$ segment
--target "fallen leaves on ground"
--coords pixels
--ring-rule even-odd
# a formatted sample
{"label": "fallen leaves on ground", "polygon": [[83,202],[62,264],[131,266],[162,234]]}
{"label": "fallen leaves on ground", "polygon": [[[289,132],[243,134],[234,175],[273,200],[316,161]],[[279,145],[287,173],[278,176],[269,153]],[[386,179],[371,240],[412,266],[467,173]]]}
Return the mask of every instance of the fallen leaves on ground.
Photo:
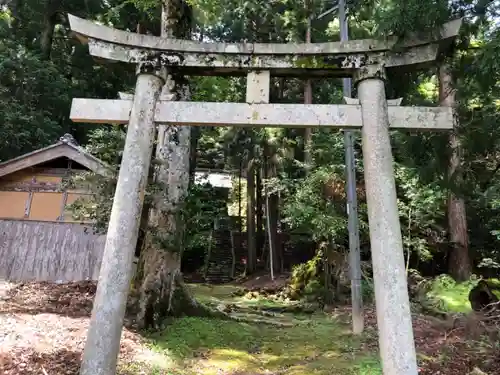
{"label": "fallen leaves on ground", "polygon": [[[94,282],[85,282],[58,284],[54,283],[33,283],[11,284],[0,281],[0,375],[67,375],[78,374],[88,326],[96,286]],[[124,328],[121,341],[120,360],[124,362],[131,361],[143,352],[142,338],[136,333]]]}
{"label": "fallen leaves on ground", "polygon": [[[414,329],[417,352],[427,359],[423,363],[421,375],[448,375],[469,374],[474,368],[478,368],[490,375],[500,374],[500,353],[497,348],[499,343],[489,339],[487,333],[490,328],[497,330],[496,326],[486,327],[473,314],[469,316],[459,316],[448,321],[431,320],[425,317],[418,317],[414,319]],[[495,340],[500,338],[497,334]]]}
{"label": "fallen leaves on ground", "polygon": [[[490,331],[497,331],[496,340],[500,339],[500,333],[492,321],[490,327],[486,327],[484,323],[473,314],[469,316],[459,315],[446,321],[436,318],[418,314],[413,314],[413,329],[416,349],[419,360],[419,375],[468,375],[477,367],[489,375],[500,375],[500,352],[497,348],[500,342],[489,340],[485,332]],[[377,323],[375,308],[365,307],[365,325],[370,331],[376,332]],[[365,342],[364,349],[372,352],[378,350],[378,340],[374,334],[372,339]],[[346,307],[337,310],[338,313],[348,317],[350,308]],[[345,322],[349,323],[348,318]]]}

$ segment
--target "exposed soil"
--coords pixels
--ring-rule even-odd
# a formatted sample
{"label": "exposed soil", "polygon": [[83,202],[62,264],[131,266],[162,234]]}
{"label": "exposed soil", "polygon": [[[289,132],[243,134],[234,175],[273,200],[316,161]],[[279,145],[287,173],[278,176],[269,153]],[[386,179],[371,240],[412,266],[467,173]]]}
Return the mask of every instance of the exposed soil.
{"label": "exposed soil", "polygon": [[276,292],[283,288],[289,283],[290,273],[285,273],[277,275],[273,281],[268,272],[260,274],[254,276],[250,278],[239,279],[237,284],[242,288],[251,291]]}
{"label": "exposed soil", "polygon": [[[85,282],[65,284],[38,283],[11,284],[0,281],[0,375],[69,375],[78,373],[92,306],[92,302],[96,288],[95,283]],[[128,329],[124,329],[121,342],[120,360],[124,362],[131,361],[143,352],[142,338]]]}
{"label": "exposed soil", "polygon": [[[498,323],[486,317],[483,319],[474,314],[468,316],[458,315],[447,320],[417,314],[413,314],[413,326],[415,342],[419,360],[419,375],[469,375],[474,369],[478,369],[489,375],[500,375],[500,352],[497,348],[500,343],[500,332]],[[365,312],[365,326],[374,332],[377,328],[376,315],[374,308],[366,307]],[[374,352],[378,350],[378,343],[376,337],[366,342],[366,349]],[[349,313],[349,308],[336,309],[348,319]]]}

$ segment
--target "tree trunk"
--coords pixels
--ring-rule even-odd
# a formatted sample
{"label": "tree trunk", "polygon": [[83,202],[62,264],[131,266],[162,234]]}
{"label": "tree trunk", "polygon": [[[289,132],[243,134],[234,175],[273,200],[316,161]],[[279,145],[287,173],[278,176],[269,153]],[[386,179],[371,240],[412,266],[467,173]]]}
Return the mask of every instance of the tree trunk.
{"label": "tree trunk", "polygon": [[14,36],[17,36],[19,29],[20,31],[20,26],[22,25],[21,18],[20,20],[22,10],[24,6],[24,1],[22,0],[17,0],[11,1],[7,0],[6,2],[5,0],[3,5],[7,6],[10,11],[11,15],[11,29]]}
{"label": "tree trunk", "polygon": [[263,208],[262,210],[263,205],[262,184],[262,172],[260,167],[256,167],[256,202],[255,206],[256,218],[256,246],[259,252],[257,255],[262,252],[262,250],[264,243],[264,234],[263,227],[264,229],[263,214]]}
{"label": "tree trunk", "polygon": [[40,38],[40,50],[42,59],[49,60],[51,53],[53,41],[54,31],[57,21],[57,13],[61,4],[61,0],[49,0],[47,6],[44,16],[43,29],[42,27]]}
{"label": "tree trunk", "polygon": [[449,274],[457,281],[464,281],[470,278],[471,274],[471,263],[469,253],[469,243],[466,214],[466,205],[463,197],[456,193],[461,190],[463,178],[463,171],[461,170],[462,154],[460,140],[458,134],[459,119],[456,111],[455,90],[453,87],[453,78],[448,64],[444,63],[439,67],[439,74],[440,88],[439,93],[440,105],[452,107],[454,112],[454,128],[450,136],[451,158],[450,156],[448,175],[449,179],[452,184],[452,188],[449,193],[448,202],[448,221],[449,239],[452,247],[449,256]]}
{"label": "tree trunk", "polygon": [[255,169],[252,161],[250,161],[247,170],[247,246],[248,256],[247,267],[248,273],[255,272],[257,261],[256,250],[256,246],[255,215]]}
{"label": "tree trunk", "polygon": [[[304,129],[304,162],[306,166],[306,171],[308,171],[311,165],[312,161],[311,153],[312,133],[312,128],[308,127]],[[306,30],[305,43],[311,43],[312,38],[311,37],[312,32],[311,27],[311,23],[312,19],[311,14],[311,2],[306,0],[307,27]],[[312,88],[312,84],[311,79],[307,79],[304,84],[304,104],[312,104],[313,100]]]}
{"label": "tree trunk", "polygon": [[[181,258],[184,247],[184,219],[182,213],[182,207],[188,191],[190,176],[190,164],[191,128],[187,126],[178,127],[161,124],[158,128],[158,140],[156,149],[155,172],[155,181],[160,187],[154,197],[149,215],[148,229],[141,254],[139,265],[142,276],[138,308],[137,323],[140,328],[158,328],[167,316],[178,316],[182,314],[202,315],[205,309],[195,301],[184,284],[181,272]],[[165,0],[163,4],[162,23],[162,36],[184,36],[183,3],[177,0]],[[189,86],[183,76],[169,77],[162,93],[167,94],[173,89],[176,96],[175,100],[190,100]]]}
{"label": "tree trunk", "polygon": [[150,328],[157,329],[167,316],[179,316],[183,314],[190,315],[197,315],[199,307],[184,284],[182,275],[180,271],[181,259],[181,254],[172,250],[167,250],[159,249],[153,238],[151,233],[147,233],[149,238],[146,241],[146,245],[141,254],[141,265],[144,278],[141,285],[137,319],[138,326],[142,329],[146,329]]}
{"label": "tree trunk", "polygon": [[196,305],[184,286],[180,270],[182,253],[184,244],[184,231],[182,214],[180,210],[188,189],[189,181],[189,163],[190,127],[162,126],[158,130],[158,143],[156,155],[156,181],[159,185],[160,190],[154,198],[153,203],[149,216],[148,229],[141,254],[140,264],[142,277],[140,291],[139,310],[137,320],[140,328],[157,328],[166,316],[177,316],[182,313],[187,312]]}
{"label": "tree trunk", "polygon": [[[271,232],[272,237],[273,241],[273,266],[276,273],[282,272],[283,262],[281,238],[279,230],[279,208],[280,198],[278,194],[270,194],[269,199],[269,208]],[[275,161],[273,156],[272,160],[272,164],[270,170],[271,174],[270,177],[272,178],[277,177],[276,164],[273,162]]]}
{"label": "tree trunk", "polygon": [[189,174],[189,183],[191,187],[195,182],[195,175],[197,164],[197,152],[198,142],[201,135],[201,127],[191,127],[190,147],[190,151]]}
{"label": "tree trunk", "polygon": [[[272,265],[274,273],[279,273],[281,270],[281,260],[280,253],[281,255],[278,233],[279,211],[279,197],[275,194],[270,194],[269,189],[265,189],[266,201],[267,234],[269,238],[270,252],[272,255]],[[270,146],[266,144],[264,146],[265,166],[264,171],[265,175],[264,177],[269,180],[277,176],[276,163],[275,157]]]}
{"label": "tree trunk", "polygon": [[[304,161],[306,168],[306,172],[310,169],[312,162],[311,148],[312,140],[312,128],[308,127],[304,129]],[[310,78],[305,82],[304,93],[304,104],[312,104],[312,84]]]}
{"label": "tree trunk", "polygon": [[242,184],[243,164],[243,160],[240,156],[239,164],[238,183],[238,227],[240,235],[240,237],[243,230],[242,207]]}
{"label": "tree trunk", "polygon": [[271,223],[271,217],[270,210],[269,197],[268,188],[266,188],[265,200],[266,202],[266,226],[267,230],[266,230],[268,237],[269,241],[269,267],[272,281],[273,279],[274,281],[274,268],[275,263],[276,263],[274,254],[275,254],[273,237]]}

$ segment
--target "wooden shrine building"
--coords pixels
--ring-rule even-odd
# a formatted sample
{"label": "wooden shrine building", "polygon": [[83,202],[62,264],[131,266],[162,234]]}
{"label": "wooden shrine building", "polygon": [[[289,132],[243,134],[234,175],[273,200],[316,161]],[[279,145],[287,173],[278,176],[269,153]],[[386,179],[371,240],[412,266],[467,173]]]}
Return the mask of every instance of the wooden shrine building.
{"label": "wooden shrine building", "polygon": [[77,145],[72,136],[66,133],[57,143],[10,160],[0,163],[0,278],[15,281],[23,280],[52,281],[75,281],[98,278],[105,236],[94,233],[91,223],[76,223],[67,209],[68,205],[90,193],[84,190],[73,190],[65,188],[65,182],[75,175],[89,170],[102,175],[112,173],[112,169]]}
{"label": "wooden shrine building", "polygon": [[[0,280],[21,281],[65,281],[97,280],[106,236],[94,232],[91,222],[82,223],[74,220],[67,207],[80,198],[84,198],[90,194],[89,190],[67,188],[66,182],[74,176],[89,171],[102,175],[113,173],[112,168],[90,154],[76,143],[71,135],[67,134],[54,144],[7,161],[0,163]],[[213,186],[227,191],[231,186],[231,175],[226,173],[215,173],[208,171],[196,171],[195,180],[197,184],[209,183]]]}

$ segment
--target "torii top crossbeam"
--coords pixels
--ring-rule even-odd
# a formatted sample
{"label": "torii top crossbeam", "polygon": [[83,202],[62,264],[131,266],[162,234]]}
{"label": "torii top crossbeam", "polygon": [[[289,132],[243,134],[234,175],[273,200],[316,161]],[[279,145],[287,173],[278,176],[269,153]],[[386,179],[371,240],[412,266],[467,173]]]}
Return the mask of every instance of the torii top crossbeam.
{"label": "torii top crossbeam", "polygon": [[89,44],[90,55],[108,60],[135,63],[147,61],[157,66],[182,67],[183,73],[189,75],[244,75],[250,70],[262,69],[269,70],[273,76],[331,76],[336,77],[351,76],[356,70],[366,65],[380,64],[387,69],[400,68],[404,66],[421,67],[433,62],[441,52],[445,50],[457,35],[462,22],[460,18],[444,25],[439,36],[428,40],[409,39],[398,44],[397,51],[392,51],[397,42],[397,37],[391,37],[384,40],[367,39],[344,42],[315,43],[209,43],[160,37],[127,32],[100,25],[69,14],[70,27],[81,41]]}

